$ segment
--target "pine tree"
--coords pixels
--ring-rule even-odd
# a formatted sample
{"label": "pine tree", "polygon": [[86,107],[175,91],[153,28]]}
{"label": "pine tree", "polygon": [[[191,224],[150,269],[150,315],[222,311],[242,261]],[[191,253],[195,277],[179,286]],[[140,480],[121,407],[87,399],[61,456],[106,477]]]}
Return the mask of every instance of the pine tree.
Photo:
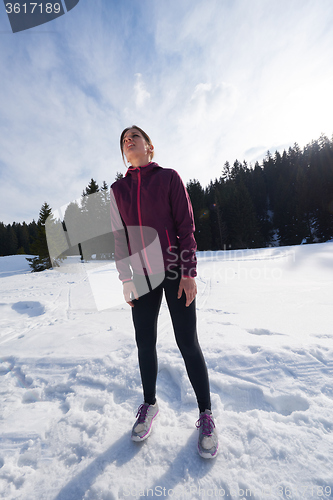
{"label": "pine tree", "polygon": [[103,206],[107,209],[109,209],[110,197],[110,193],[109,188],[106,182],[107,181],[103,181],[103,184],[100,191],[101,193],[102,202]]}
{"label": "pine tree", "polygon": [[87,187],[86,188],[83,192],[83,196],[85,196],[90,195],[99,191],[99,187],[96,181],[92,178],[91,179],[91,180]]}
{"label": "pine tree", "polygon": [[233,248],[243,249],[244,248],[252,248],[260,246],[261,240],[254,208],[252,201],[247,188],[243,182],[241,182],[235,186],[230,202],[230,234],[231,244]]}
{"label": "pine tree", "polygon": [[230,248],[231,246],[229,230],[230,225],[229,214],[232,185],[233,184],[230,180],[224,181],[223,177],[221,177],[220,180],[215,183],[215,201],[217,217],[218,227],[218,236],[217,236],[219,243],[218,248],[226,250]]}
{"label": "pine tree", "polygon": [[220,237],[218,229],[219,229],[218,214],[215,192],[216,190],[215,185],[216,187],[217,179],[214,184],[211,180],[209,185],[205,190],[205,204],[209,209],[209,226],[211,242],[211,250],[217,250],[221,248],[220,243]]}
{"label": "pine tree", "polygon": [[5,226],[1,221],[0,226],[0,256],[4,256],[5,254],[5,248],[6,234],[6,230]]}
{"label": "pine tree", "polygon": [[17,253],[24,254],[28,254],[29,252],[29,232],[28,227],[24,221],[23,224],[21,224],[13,223],[13,228],[15,232],[17,239],[17,243],[18,249]]}
{"label": "pine tree", "polygon": [[186,187],[191,200],[194,215],[195,227],[195,237],[197,244],[198,250],[207,250],[211,249],[211,235],[209,219],[210,217],[210,213],[209,209],[205,204],[205,193],[199,181],[195,179],[189,182]]}
{"label": "pine tree", "polygon": [[7,225],[5,235],[5,255],[16,255],[18,248],[18,241],[14,227],[10,225]]}
{"label": "pine tree", "polygon": [[29,249],[28,254],[29,254],[33,253],[30,251],[30,246],[37,237],[38,231],[38,226],[35,220],[34,220],[28,225],[29,237]]}
{"label": "pine tree", "polygon": [[316,204],[316,208],[315,225],[317,240],[323,242],[333,237],[333,145],[326,136],[322,135],[321,136],[318,141],[319,151],[317,157],[316,174],[318,187],[320,191],[317,195]]}
{"label": "pine tree", "polygon": [[46,221],[51,214],[52,210],[46,202],[42,206],[39,214],[39,218],[37,224],[37,235],[34,240],[30,247],[30,252],[37,257],[32,258],[27,258],[29,264],[32,269],[32,272],[38,272],[52,267],[51,260],[49,254],[47,243],[46,235],[45,226]]}
{"label": "pine tree", "polygon": [[247,186],[255,209],[258,225],[263,238],[262,242],[264,246],[268,245],[270,241],[272,233],[272,224],[270,221],[268,213],[269,207],[269,198],[265,175],[263,170],[257,161],[254,168],[251,172]]}
{"label": "pine tree", "polygon": [[82,213],[78,204],[75,200],[69,204],[66,208],[62,225],[66,240],[67,240],[68,249],[64,252],[66,256],[73,255],[80,255],[80,250],[78,245],[83,241],[82,232],[82,228],[83,220]]}
{"label": "pine tree", "polygon": [[111,232],[110,207],[110,199],[108,186],[104,180],[101,190],[96,182],[92,178],[90,183],[83,193],[81,203],[82,221],[81,225],[82,229],[82,236],[81,244],[83,256],[85,260],[90,259],[94,256],[98,259],[110,258],[114,251],[114,243],[113,236]]}
{"label": "pine tree", "polygon": [[231,169],[229,161],[225,162],[222,172],[222,176],[221,179],[223,179],[225,181],[229,180],[231,177]]}

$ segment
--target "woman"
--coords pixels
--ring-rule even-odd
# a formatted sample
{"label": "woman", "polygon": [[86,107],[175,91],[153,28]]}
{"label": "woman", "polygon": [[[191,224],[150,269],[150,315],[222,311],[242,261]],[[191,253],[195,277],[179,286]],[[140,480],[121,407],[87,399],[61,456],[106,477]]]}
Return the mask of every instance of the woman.
{"label": "woman", "polygon": [[[115,254],[119,277],[123,284],[123,292],[126,302],[131,306],[144,396],[144,403],[139,407],[131,438],[135,441],[143,441],[150,435],[153,422],[159,411],[156,398],[157,358],[156,350],[157,328],[157,319],[164,290],[172,321],[177,344],[183,357],[189,378],[195,392],[199,408],[199,419],[196,424],[199,431],[198,448],[200,456],[211,459],[217,455],[218,440],[212,413],[207,369],[197,337],[195,298],[197,291],[195,278],[196,274],[196,243],[194,237],[194,223],[192,207],[187,191],[179,175],[175,170],[163,168],[153,162],[154,148],[150,138],[143,130],[134,125],[122,131],[120,141],[121,153],[130,165],[124,178],[117,181],[111,186],[111,210],[112,222],[115,238]],[[156,240],[160,251],[156,251]],[[154,234],[159,236],[154,241]]]}

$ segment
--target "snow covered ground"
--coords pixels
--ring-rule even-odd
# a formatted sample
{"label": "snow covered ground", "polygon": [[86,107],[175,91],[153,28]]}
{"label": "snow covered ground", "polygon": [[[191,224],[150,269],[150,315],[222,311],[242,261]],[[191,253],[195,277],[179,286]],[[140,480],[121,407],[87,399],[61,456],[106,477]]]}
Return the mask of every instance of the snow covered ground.
{"label": "snow covered ground", "polygon": [[[169,498],[290,499],[314,499],[333,498],[333,247],[331,243],[244,251],[204,252],[198,254],[198,332],[210,374],[213,408],[220,439],[220,450],[216,460],[204,460],[197,455],[196,402],[175,342],[165,302],[160,313],[158,348],[159,357],[158,394],[160,413],[150,437],[145,443],[131,443],[130,432],[142,396],[129,306],[125,303],[108,310],[97,311],[87,275],[50,271],[31,274],[24,256],[0,257],[0,497],[9,500],[104,500],[153,497]],[[110,274],[110,285],[120,286],[114,269]]]}

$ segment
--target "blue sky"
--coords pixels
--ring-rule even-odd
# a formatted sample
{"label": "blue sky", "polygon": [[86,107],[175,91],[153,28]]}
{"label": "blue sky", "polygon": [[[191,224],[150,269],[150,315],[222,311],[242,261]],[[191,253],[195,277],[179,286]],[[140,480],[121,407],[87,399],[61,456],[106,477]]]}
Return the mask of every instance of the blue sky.
{"label": "blue sky", "polygon": [[92,177],[100,184],[113,182],[117,171],[126,171],[119,150],[119,135],[126,126],[138,124],[151,136],[155,147],[155,160],[162,166],[176,169],[185,181],[196,178],[205,186],[220,175],[225,162],[262,160],[267,151],[283,150],[296,142],[302,147],[323,133],[330,137],[333,133],[333,0],[153,0],[80,0],[78,5],[63,16],[47,24],[12,35],[4,7],[0,6],[0,221],[7,223],[37,220],[40,207],[45,200],[54,210],[79,196]]}

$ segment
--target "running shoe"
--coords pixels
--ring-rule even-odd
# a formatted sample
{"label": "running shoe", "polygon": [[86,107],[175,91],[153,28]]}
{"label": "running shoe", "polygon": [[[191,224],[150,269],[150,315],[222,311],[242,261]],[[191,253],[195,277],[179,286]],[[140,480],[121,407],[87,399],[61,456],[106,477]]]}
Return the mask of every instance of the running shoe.
{"label": "running shoe", "polygon": [[148,438],[151,432],[153,420],[157,415],[159,411],[157,402],[153,405],[149,405],[148,403],[144,403],[138,407],[138,411],[136,415],[137,419],[132,429],[131,439],[136,442],[144,440]]}
{"label": "running shoe", "polygon": [[212,413],[210,410],[205,410],[205,412],[201,412],[198,421],[196,422],[196,426],[199,430],[198,447],[198,451],[201,457],[209,459],[216,457],[218,448],[218,437]]}

